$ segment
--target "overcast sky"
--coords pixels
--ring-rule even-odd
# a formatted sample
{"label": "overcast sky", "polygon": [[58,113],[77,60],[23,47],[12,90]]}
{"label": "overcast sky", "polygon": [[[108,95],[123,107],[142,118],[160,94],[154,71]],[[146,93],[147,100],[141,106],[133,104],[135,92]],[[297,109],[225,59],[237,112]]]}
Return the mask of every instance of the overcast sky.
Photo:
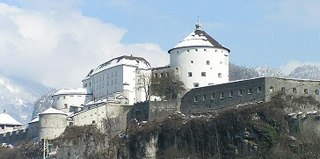
{"label": "overcast sky", "polygon": [[50,1],[42,0],[0,0],[0,71],[13,75],[41,82],[47,86],[59,88],[68,87],[81,87],[81,81],[91,69],[112,58],[123,55],[143,56],[154,66],[159,66],[169,64],[169,56],[167,51],[194,30],[194,25],[199,17],[205,31],[230,50],[231,62],[239,65],[250,66],[256,66],[267,65],[274,68],[280,68],[287,72],[296,66],[304,64],[320,64],[320,0],[248,0],[244,1],[230,0],[104,0],[54,0]]}

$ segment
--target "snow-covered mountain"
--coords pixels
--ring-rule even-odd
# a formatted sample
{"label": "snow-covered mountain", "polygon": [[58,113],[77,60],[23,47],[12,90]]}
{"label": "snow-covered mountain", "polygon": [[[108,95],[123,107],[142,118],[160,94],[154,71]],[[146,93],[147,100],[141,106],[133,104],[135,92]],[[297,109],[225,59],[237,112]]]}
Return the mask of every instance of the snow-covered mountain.
{"label": "snow-covered mountain", "polygon": [[19,78],[6,76],[0,73],[0,111],[4,110],[13,117],[17,120],[22,123],[26,123],[30,121],[34,105],[34,102],[43,94],[49,91],[50,89],[41,84]]}
{"label": "snow-covered mountain", "polygon": [[43,95],[36,101],[35,100],[34,107],[32,114],[32,119],[37,117],[39,113],[43,112],[44,111],[52,106],[53,101],[51,97],[56,91],[56,89],[53,89],[51,90],[47,93]]}
{"label": "snow-covered mountain", "polygon": [[239,66],[232,64],[230,64],[229,73],[229,77],[230,81],[245,79],[247,79],[257,77],[285,77],[285,75],[278,69],[274,69],[267,66],[249,67]]}
{"label": "snow-covered mountain", "polygon": [[289,77],[293,78],[297,78],[308,79],[320,80],[320,66],[318,65],[303,65],[301,66],[300,66],[294,69],[289,75]]}

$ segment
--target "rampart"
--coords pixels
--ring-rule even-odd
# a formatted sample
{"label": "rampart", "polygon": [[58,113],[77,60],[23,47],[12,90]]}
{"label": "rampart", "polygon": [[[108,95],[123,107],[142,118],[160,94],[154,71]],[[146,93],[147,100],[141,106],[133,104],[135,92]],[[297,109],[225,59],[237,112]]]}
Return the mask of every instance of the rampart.
{"label": "rampart", "polygon": [[1,134],[0,135],[0,143],[7,143],[11,144],[16,145],[20,143],[29,139],[32,139],[32,137],[29,133],[28,134],[29,130],[28,128],[20,128],[22,129],[14,130],[14,131]]}
{"label": "rampart", "polygon": [[320,101],[319,91],[320,89],[320,81],[305,80],[295,79],[277,78],[273,77],[263,77],[259,78],[238,81],[198,88],[191,90],[183,96],[181,103],[181,112],[187,114],[194,113],[198,113],[210,111],[221,108],[231,106],[235,106],[243,104],[262,102],[270,101],[271,97],[277,92],[281,91],[286,93],[287,95],[300,96],[312,96],[318,101]]}
{"label": "rampart", "polygon": [[145,101],[147,102],[136,103],[133,107],[129,113],[128,117],[132,119],[136,119],[139,121],[154,121],[159,122],[167,118],[167,117],[175,112],[180,110],[180,105],[178,101]]}

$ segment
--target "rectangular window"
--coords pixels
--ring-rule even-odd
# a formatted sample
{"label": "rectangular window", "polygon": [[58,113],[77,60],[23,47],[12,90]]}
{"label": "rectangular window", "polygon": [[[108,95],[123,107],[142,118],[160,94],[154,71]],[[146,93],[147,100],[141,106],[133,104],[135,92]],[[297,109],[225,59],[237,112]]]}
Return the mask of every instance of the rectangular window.
{"label": "rectangular window", "polygon": [[218,77],[221,78],[222,78],[222,73],[218,73]]}
{"label": "rectangular window", "polygon": [[248,94],[252,94],[252,88],[249,88],[248,90]]}
{"label": "rectangular window", "polygon": [[224,97],[224,92],[221,92],[220,97],[220,99],[223,99]]}
{"label": "rectangular window", "polygon": [[190,62],[191,63],[193,63],[192,59]]}
{"label": "rectangular window", "polygon": [[242,96],[243,94],[243,90],[241,88],[238,93],[239,96]]}
{"label": "rectangular window", "polygon": [[210,65],[210,61],[208,59],[206,62],[207,65]]}
{"label": "rectangular window", "polygon": [[204,77],[206,76],[206,72],[201,72],[201,76]]}
{"label": "rectangular window", "polygon": [[213,92],[211,95],[211,96],[212,101],[215,97],[215,94]]}
{"label": "rectangular window", "polygon": [[230,90],[229,95],[230,98],[233,97],[233,91],[231,91]]}
{"label": "rectangular window", "polygon": [[192,77],[192,72],[188,72],[188,77]]}
{"label": "rectangular window", "polygon": [[204,102],[207,98],[207,96],[205,95],[203,95],[203,100]]}

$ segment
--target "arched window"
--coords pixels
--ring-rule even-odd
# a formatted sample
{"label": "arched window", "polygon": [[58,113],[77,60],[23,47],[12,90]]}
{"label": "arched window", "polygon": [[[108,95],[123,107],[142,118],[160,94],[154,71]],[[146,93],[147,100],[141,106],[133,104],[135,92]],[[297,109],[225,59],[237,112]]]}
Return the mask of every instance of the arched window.
{"label": "arched window", "polygon": [[270,86],[270,92],[273,92],[274,91],[274,87],[272,86]]}
{"label": "arched window", "polygon": [[304,94],[308,94],[309,93],[308,89],[304,89]]}

